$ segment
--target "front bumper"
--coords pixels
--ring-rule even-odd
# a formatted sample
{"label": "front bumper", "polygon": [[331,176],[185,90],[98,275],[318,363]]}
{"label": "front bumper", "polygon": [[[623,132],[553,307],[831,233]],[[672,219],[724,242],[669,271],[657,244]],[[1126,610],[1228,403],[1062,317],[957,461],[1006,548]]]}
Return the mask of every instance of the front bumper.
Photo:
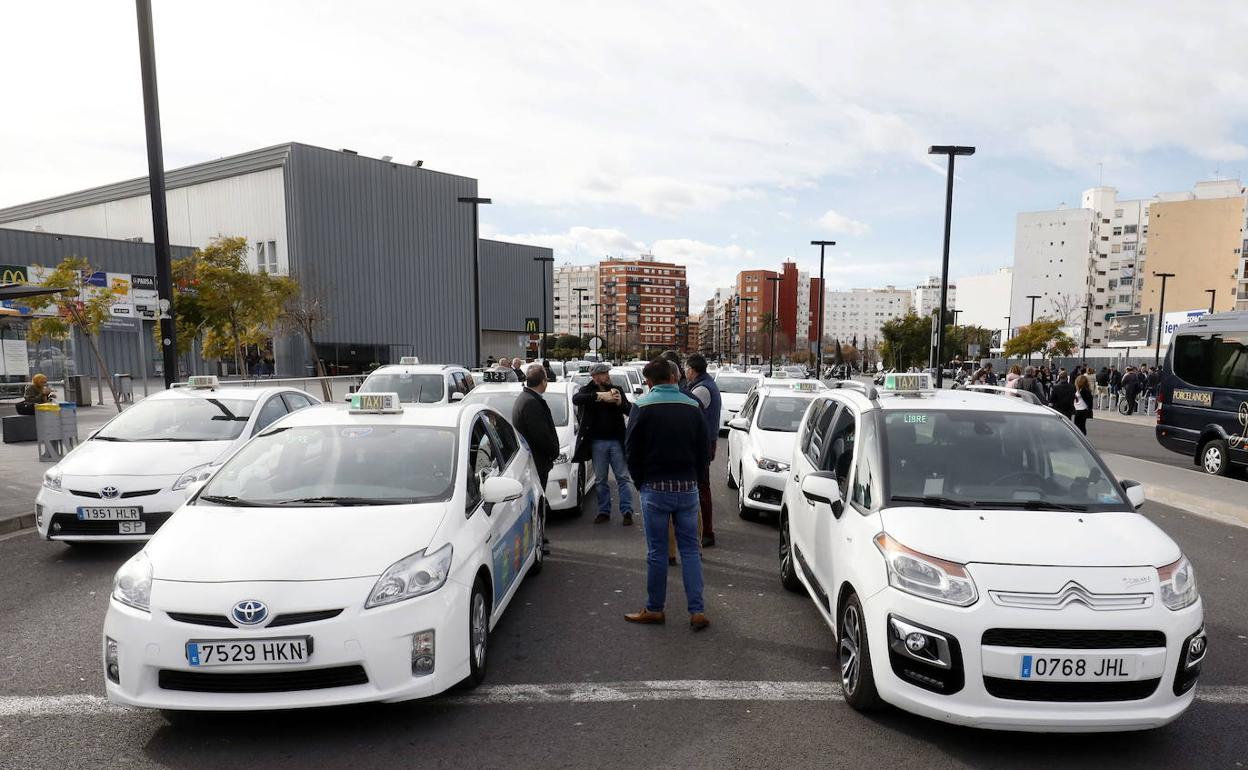
{"label": "front bumper", "polygon": [[[451,581],[432,594],[366,611],[362,603],[376,580],[372,577],[293,583],[176,583],[155,581],[152,592],[153,612],[147,613],[110,601],[103,635],[118,642],[119,684],[105,678],[107,698],[114,703],[149,708],[196,711],[289,709],[379,701],[390,702],[437,695],[468,676],[468,600],[471,589]],[[308,635],[313,641],[308,663],[191,667],[186,658],[186,643],[191,640],[258,639]],[[249,597],[265,602],[276,615],[340,608],[342,613],[330,619],[270,628],[225,628],[175,621],[168,612],[226,615],[234,603]],[[418,676],[412,672],[412,635],[427,630],[434,631],[434,670]],[[245,691],[278,678],[306,674],[297,685],[276,685],[303,688],[263,692]],[[309,680],[331,681],[336,673],[361,670],[364,682],[309,687]],[[209,677],[206,684],[190,685],[208,692],[169,688],[198,680],[195,674]]]}
{"label": "front bumper", "polygon": [[[1077,604],[1058,611],[996,607],[987,595],[970,608],[959,608],[922,599],[889,587],[862,601],[877,691],[885,701],[912,713],[955,724],[991,729],[1048,732],[1128,731],[1160,727],[1179,717],[1194,700],[1194,685],[1175,695],[1175,681],[1186,640],[1204,626],[1202,602],[1175,613],[1161,606],[1132,611],[1094,611]],[[1143,683],[1154,677],[1160,680],[1146,697],[1136,697],[1151,688],[1141,683],[1129,700],[1082,702],[1071,700],[1042,700],[1022,688],[1041,683],[1010,679],[1008,671],[1022,650],[1052,654],[1102,654],[1113,649],[1058,649],[983,645],[983,634],[990,629],[1137,631],[1147,629],[1165,633],[1164,647],[1129,650],[1138,656]],[[960,686],[950,694],[933,691],[898,673],[907,669],[907,659],[889,650],[888,625],[890,616],[943,633],[957,640],[962,674]],[[990,694],[990,686],[1000,694],[1007,691],[1011,698]]]}
{"label": "front bumper", "polygon": [[788,474],[759,469],[751,457],[742,458],[741,466],[742,474],[741,486],[747,505],[756,510],[777,513],[782,509],[783,495]]}
{"label": "front bumper", "polygon": [[561,463],[555,465],[550,472],[545,492],[549,508],[553,511],[573,510],[580,507],[581,501],[578,491],[581,481],[580,477],[582,464],[576,463]]}
{"label": "front bumper", "polygon": [[[138,477],[134,480],[116,484],[122,496],[111,499],[83,495],[81,491],[93,491],[110,482],[93,479],[63,480],[61,492],[41,487],[36,499],[36,527],[42,539],[81,542],[145,542],[159,529],[186,500],[186,492],[170,489],[177,477]],[[145,533],[136,535],[121,535],[118,521],[83,521],[78,519],[78,507],[137,507],[141,509],[140,521],[145,522]]]}

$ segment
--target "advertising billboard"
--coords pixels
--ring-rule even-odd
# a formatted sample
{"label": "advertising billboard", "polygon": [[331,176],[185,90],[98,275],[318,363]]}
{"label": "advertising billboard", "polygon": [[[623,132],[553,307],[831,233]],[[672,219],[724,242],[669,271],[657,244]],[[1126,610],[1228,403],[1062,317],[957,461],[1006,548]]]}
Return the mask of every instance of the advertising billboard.
{"label": "advertising billboard", "polygon": [[1201,320],[1208,313],[1207,309],[1170,312],[1165,313],[1163,321],[1162,346],[1168,345],[1173,332],[1181,326]]}
{"label": "advertising billboard", "polygon": [[1152,320],[1152,314],[1130,315],[1117,316],[1107,319],[1106,345],[1112,348],[1145,347],[1149,344],[1151,338]]}

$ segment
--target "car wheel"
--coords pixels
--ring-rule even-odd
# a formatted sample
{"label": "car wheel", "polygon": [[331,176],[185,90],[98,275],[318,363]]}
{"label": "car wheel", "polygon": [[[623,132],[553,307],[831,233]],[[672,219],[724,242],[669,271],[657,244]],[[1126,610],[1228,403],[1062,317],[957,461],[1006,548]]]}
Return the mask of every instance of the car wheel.
{"label": "car wheel", "polygon": [[1200,455],[1200,464],[1205,473],[1212,475],[1224,476],[1229,473],[1230,467],[1227,442],[1221,439],[1212,439],[1203,445]]}
{"label": "car wheel", "polygon": [[469,629],[469,654],[470,672],[465,684],[469,687],[475,687],[485,679],[488,652],[489,616],[488,580],[481,576],[474,585],[470,599],[468,617]]}
{"label": "car wheel", "polygon": [[856,710],[863,711],[875,709],[883,705],[875,685],[868,642],[868,634],[860,602],[855,594],[850,594],[841,610],[841,616],[837,625],[837,649],[842,691],[847,703]]}
{"label": "car wheel", "polygon": [[797,574],[796,565],[792,548],[789,518],[786,512],[782,511],[780,523],[779,559],[780,565],[780,579],[784,588],[793,592],[801,592],[803,587]]}
{"label": "car wheel", "polygon": [[738,485],[738,499],[739,515],[741,519],[748,521],[757,521],[759,512],[747,505],[744,487]]}
{"label": "car wheel", "polygon": [[576,504],[570,509],[572,516],[578,516],[582,515],[582,506],[586,489],[585,478],[585,472],[586,466],[584,462],[580,462],[577,466]]}
{"label": "car wheel", "polygon": [[545,526],[547,515],[547,504],[542,499],[539,503],[539,510],[534,530],[534,543],[533,560],[527,575],[537,575],[543,570],[545,553],[544,542]]}
{"label": "car wheel", "polygon": [[727,477],[727,485],[730,489],[734,489],[738,488],[738,482],[734,477],[732,469],[732,461],[731,452],[730,449],[727,453],[726,465]]}

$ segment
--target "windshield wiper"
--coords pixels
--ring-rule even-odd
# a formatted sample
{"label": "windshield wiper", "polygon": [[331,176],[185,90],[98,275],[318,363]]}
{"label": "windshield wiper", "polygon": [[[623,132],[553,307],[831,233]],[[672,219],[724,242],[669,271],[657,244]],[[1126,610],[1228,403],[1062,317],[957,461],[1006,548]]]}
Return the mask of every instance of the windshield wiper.
{"label": "windshield wiper", "polygon": [[274,505],[281,506],[310,505],[345,506],[397,505],[412,502],[408,499],[388,498],[371,498],[340,496],[318,496],[279,501]]}
{"label": "windshield wiper", "polygon": [[125,438],[112,436],[102,436],[96,435],[93,440],[105,441],[118,442],[129,442],[133,440]]}
{"label": "windshield wiper", "polygon": [[893,502],[912,503],[916,503],[927,506],[958,509],[970,507],[974,504],[969,501],[965,501],[941,496],[930,495],[920,496],[898,496],[894,495],[889,499]]}
{"label": "windshield wiper", "polygon": [[974,503],[977,507],[988,508],[1022,508],[1026,510],[1041,510],[1087,512],[1089,508],[1085,505],[1059,503],[1043,500],[1033,499],[1031,500],[989,501],[978,501]]}
{"label": "windshield wiper", "polygon": [[210,503],[240,507],[263,507],[265,503],[241,499],[235,496],[227,495],[202,495],[195,499],[198,501],[202,500]]}
{"label": "windshield wiper", "polygon": [[214,405],[224,414],[224,418],[215,416],[209,419],[218,420],[222,419],[232,421],[246,421],[250,417],[236,415],[227,407],[223,403],[216,399],[209,398],[204,400]]}
{"label": "windshield wiper", "polygon": [[169,437],[154,437],[156,438],[141,439],[145,441],[160,442],[200,442],[221,440],[223,439],[203,438]]}

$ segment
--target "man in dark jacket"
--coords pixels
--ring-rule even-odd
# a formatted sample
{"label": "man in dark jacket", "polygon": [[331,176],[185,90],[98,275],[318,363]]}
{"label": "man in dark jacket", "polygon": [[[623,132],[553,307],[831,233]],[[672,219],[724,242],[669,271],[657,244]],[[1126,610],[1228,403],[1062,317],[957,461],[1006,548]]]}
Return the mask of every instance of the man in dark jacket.
{"label": "man in dark jacket", "polygon": [[528,444],[538,473],[541,486],[545,490],[549,474],[560,451],[559,442],[550,408],[542,394],[547,390],[547,382],[544,370],[540,365],[529,366],[523,388],[513,407],[512,422],[516,430]]}
{"label": "man in dark jacket", "polygon": [[707,372],[707,361],[700,353],[694,353],[686,359],[687,391],[700,405],[705,422],[708,444],[708,455],[707,462],[699,471],[698,485],[701,515],[702,543],[703,547],[713,547],[715,543],[710,476],[710,465],[715,459],[721,410],[721,395],[714,380]]}
{"label": "man in dark jacket", "polygon": [[622,389],[611,383],[608,364],[599,363],[590,368],[591,380],[573,395],[573,404],[581,412],[580,424],[573,461],[582,462],[592,458],[597,490],[598,513],[593,523],[605,523],[610,520],[611,497],[607,473],[614,473],[624,526],[633,524],[633,485],[624,456],[625,418],[632,408]]}
{"label": "man in dark jacket", "polygon": [[1128,366],[1127,372],[1123,377],[1121,385],[1126,402],[1127,409],[1126,413],[1128,416],[1134,414],[1136,410],[1136,400],[1143,385],[1142,379],[1138,371],[1133,367]]}
{"label": "man in dark jacket", "polygon": [[630,623],[664,624],[668,559],[667,529],[670,521],[674,524],[691,627],[695,630],[705,629],[710,623],[704,612],[702,564],[697,532],[699,505],[697,482],[700,468],[707,463],[707,434],[701,408],[696,400],[684,394],[674,382],[675,375],[668,360],[658,360],[647,365],[642,373],[652,390],[637,401],[630,414],[626,437],[626,454],[629,470],[639,486],[647,545],[647,603],[641,611],[624,615]]}
{"label": "man in dark jacket", "polygon": [[1050,398],[1050,406],[1069,419],[1073,419],[1075,411],[1075,400],[1076,392],[1074,386],[1070,383],[1068,375],[1061,373],[1053,387]]}
{"label": "man in dark jacket", "polygon": [[1024,371],[1024,375],[1018,381],[1016,386],[1017,390],[1029,392],[1036,396],[1040,404],[1044,405],[1048,403],[1048,399],[1043,386],[1037,376],[1037,371],[1034,367],[1028,366]]}

